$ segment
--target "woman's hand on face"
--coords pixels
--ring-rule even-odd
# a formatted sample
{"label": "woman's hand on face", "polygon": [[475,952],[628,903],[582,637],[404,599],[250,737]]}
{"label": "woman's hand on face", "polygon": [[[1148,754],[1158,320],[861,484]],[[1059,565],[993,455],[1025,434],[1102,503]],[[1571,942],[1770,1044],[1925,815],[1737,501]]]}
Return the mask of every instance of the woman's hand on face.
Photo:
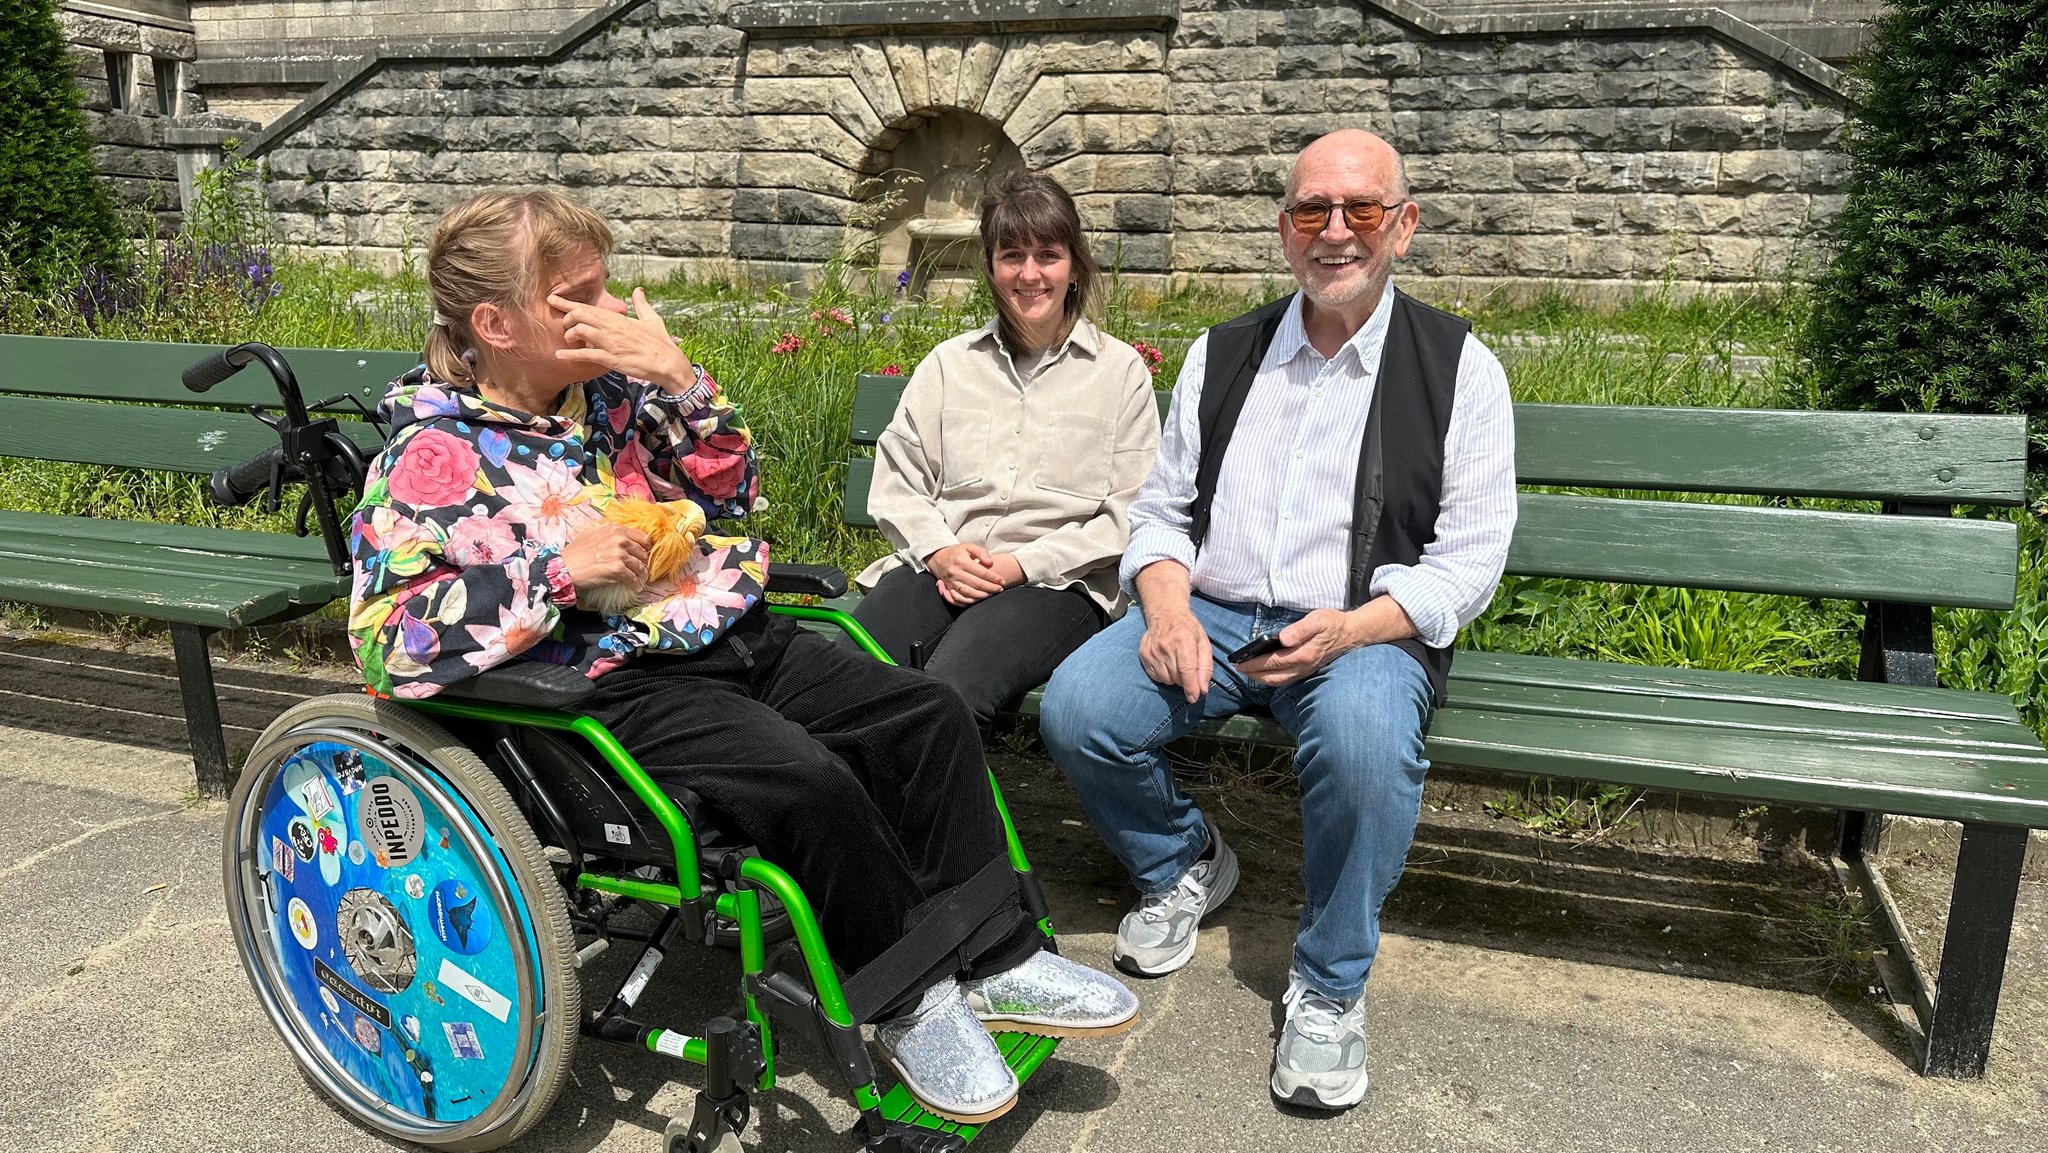
{"label": "woman's hand on face", "polygon": [[594,588],[623,585],[637,592],[646,584],[650,541],[646,534],[637,529],[607,521],[598,521],[579,530],[562,549],[561,554],[572,583],[579,594]]}
{"label": "woman's hand on face", "polygon": [[981,546],[963,543],[940,549],[925,560],[926,568],[937,578],[940,595],[950,604],[959,607],[982,600],[1006,587],[990,568],[992,555]]}
{"label": "woman's hand on face", "polygon": [[666,331],[665,324],[639,288],[632,293],[632,316],[551,294],[547,303],[563,317],[565,339],[571,347],[556,350],[557,359],[587,363],[601,371],[616,371],[651,382],[674,394],[683,394],[697,383],[694,366]]}

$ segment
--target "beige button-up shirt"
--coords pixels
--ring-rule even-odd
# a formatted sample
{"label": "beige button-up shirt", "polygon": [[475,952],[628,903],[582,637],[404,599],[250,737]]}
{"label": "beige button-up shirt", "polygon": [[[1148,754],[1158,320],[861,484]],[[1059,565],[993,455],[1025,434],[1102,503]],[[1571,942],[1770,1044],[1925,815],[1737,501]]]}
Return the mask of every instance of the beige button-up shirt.
{"label": "beige button-up shirt", "polygon": [[941,343],[916,367],[891,422],[879,438],[868,507],[897,551],[866,568],[856,582],[869,590],[887,573],[907,564],[922,571],[924,559],[942,548],[964,542],[1015,555],[1029,584],[1056,589],[1080,584],[1111,619],[1121,614],[1126,602],[1117,584],[1118,563],[1128,539],[1128,510],[1154,460],[1161,435],[1150,375],[1135,350],[1082,319],[1028,381],[1021,378],[993,323]]}

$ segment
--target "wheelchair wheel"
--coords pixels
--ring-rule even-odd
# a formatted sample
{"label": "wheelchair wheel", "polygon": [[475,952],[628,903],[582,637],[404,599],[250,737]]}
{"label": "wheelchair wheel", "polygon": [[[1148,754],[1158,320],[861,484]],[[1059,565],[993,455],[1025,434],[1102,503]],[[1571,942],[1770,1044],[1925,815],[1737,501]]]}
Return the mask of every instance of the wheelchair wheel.
{"label": "wheelchair wheel", "polygon": [[396,704],[359,695],[333,695],[304,702],[282,714],[256,742],[233,794],[225,836],[225,885],[230,917],[245,970],[268,1016],[311,1083],[360,1124],[385,1135],[436,1149],[480,1152],[511,1142],[545,1113],[567,1075],[581,1018],[581,993],[564,895],[530,828],[501,784],[476,756],[438,726]]}

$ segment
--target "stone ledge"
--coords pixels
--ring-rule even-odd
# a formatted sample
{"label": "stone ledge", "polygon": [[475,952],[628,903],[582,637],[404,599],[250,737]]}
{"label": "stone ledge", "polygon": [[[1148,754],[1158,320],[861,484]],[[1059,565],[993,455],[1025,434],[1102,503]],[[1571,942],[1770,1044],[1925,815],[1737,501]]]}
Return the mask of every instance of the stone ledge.
{"label": "stone ledge", "polygon": [[1705,32],[1748,54],[1782,67],[1824,90],[1846,100],[1849,80],[1844,72],[1766,30],[1715,7],[1570,5],[1537,11],[1507,10],[1448,16],[1417,0],[1363,0],[1364,8],[1377,10],[1388,18],[1435,38],[1528,34],[1545,35],[1574,34],[1623,35],[1633,33]]}
{"label": "stone ledge", "polygon": [[766,0],[758,0],[733,8],[728,18],[731,25],[756,35],[805,35],[856,30],[883,30],[901,33],[916,29],[1012,31],[1070,26],[1169,29],[1179,20],[1181,6],[1178,0]]}
{"label": "stone ledge", "polygon": [[125,5],[94,3],[89,0],[64,0],[60,7],[65,10],[117,21],[150,25],[189,34],[195,33],[195,26],[189,18],[182,18],[175,14],[186,5],[168,3],[163,0],[129,0]]}
{"label": "stone ledge", "polygon": [[250,140],[242,153],[249,158],[265,155],[293,133],[361,86],[387,63],[398,61],[469,61],[473,60],[538,61],[557,59],[575,50],[626,14],[644,5],[649,0],[610,0],[538,44],[528,37],[508,37],[502,42],[479,42],[472,38],[462,46],[448,44],[447,38],[431,37],[394,47],[392,51],[348,61],[336,76]]}

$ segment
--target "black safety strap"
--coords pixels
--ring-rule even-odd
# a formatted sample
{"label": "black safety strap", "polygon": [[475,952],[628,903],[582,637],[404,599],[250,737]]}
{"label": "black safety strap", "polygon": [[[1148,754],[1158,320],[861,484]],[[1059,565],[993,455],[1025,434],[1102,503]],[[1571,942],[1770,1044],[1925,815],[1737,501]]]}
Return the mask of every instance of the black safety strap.
{"label": "black safety strap", "polygon": [[971,879],[921,907],[923,917],[895,944],[843,982],[843,994],[855,1022],[869,1022],[910,993],[920,991],[943,978],[966,968],[971,960],[1012,933],[1023,915],[1020,876],[1005,856],[997,856]]}

